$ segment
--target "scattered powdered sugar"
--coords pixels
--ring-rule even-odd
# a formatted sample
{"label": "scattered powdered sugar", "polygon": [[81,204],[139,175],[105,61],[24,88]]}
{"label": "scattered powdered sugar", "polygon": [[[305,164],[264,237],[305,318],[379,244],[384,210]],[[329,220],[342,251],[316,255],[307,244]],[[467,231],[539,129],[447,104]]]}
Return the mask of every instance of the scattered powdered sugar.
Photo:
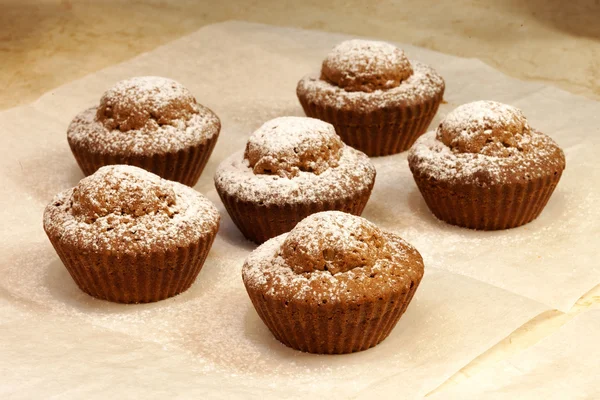
{"label": "scattered powdered sugar", "polygon": [[564,170],[565,160],[563,152],[551,138],[530,128],[522,112],[514,107],[492,101],[479,101],[462,105],[446,116],[437,129],[421,136],[409,151],[408,159],[411,170],[425,175],[433,179],[449,182],[475,183],[483,186],[544,177]]}
{"label": "scattered powdered sugar", "polygon": [[121,253],[171,249],[191,243],[208,233],[217,229],[220,217],[216,207],[203,195],[184,185],[166,180],[137,167],[125,165],[101,167],[96,173],[84,179],[75,187],[58,194],[47,207],[44,214],[44,227],[48,234],[68,245],[74,246],[84,251]]}
{"label": "scattered powdered sugar", "polygon": [[[423,273],[422,259],[414,248],[395,234],[383,232],[363,218],[335,211],[314,214],[306,218],[290,232],[269,240],[257,248],[246,260],[242,270],[242,274],[245,284],[260,289],[267,296],[283,297],[289,300],[304,300],[319,303],[358,300],[364,295],[377,296],[395,288],[408,287],[416,279],[420,279]],[[349,268],[345,265],[337,265],[337,271],[325,267],[306,270],[304,265],[296,264],[307,260],[301,254],[300,259],[294,257],[295,245],[303,243],[309,247],[308,252],[331,254],[331,260],[340,255],[343,259],[349,255],[348,251],[355,252],[365,263],[358,263]],[[357,239],[365,229],[380,236],[381,242],[372,242],[369,237]]]}
{"label": "scattered powdered sugar", "polygon": [[320,78],[316,75],[307,75],[298,82],[297,92],[303,94],[309,102],[326,105],[340,109],[352,109],[367,112],[387,107],[403,107],[409,105],[418,104],[442,94],[445,88],[444,80],[434,69],[422,63],[412,61],[413,73],[397,86],[386,90],[376,90],[371,92],[347,91]]}
{"label": "scattered powdered sugar", "polygon": [[218,118],[210,109],[198,104],[189,91],[179,83],[169,79],[157,77],[139,77],[119,82],[102,96],[99,106],[88,109],[76,116],[68,128],[68,138],[71,143],[81,146],[92,152],[120,155],[141,154],[158,154],[172,152],[203,143],[219,133],[220,123]]}
{"label": "scattered powdered sugar", "polygon": [[249,162],[255,174],[275,174],[281,177],[294,177],[301,171],[319,174],[330,168],[338,165],[344,144],[336,133],[332,125],[320,120],[306,117],[279,117],[265,123],[251,135],[248,140],[244,156]]}

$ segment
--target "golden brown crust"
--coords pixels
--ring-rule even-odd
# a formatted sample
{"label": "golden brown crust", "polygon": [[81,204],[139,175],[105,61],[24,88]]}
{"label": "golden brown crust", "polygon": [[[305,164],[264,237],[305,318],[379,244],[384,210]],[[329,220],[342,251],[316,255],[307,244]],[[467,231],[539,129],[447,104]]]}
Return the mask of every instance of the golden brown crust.
{"label": "golden brown crust", "polygon": [[510,156],[510,149],[515,149],[521,152],[527,152],[531,149],[529,136],[532,131],[524,115],[520,110],[508,105],[491,101],[479,101],[460,106],[446,116],[439,126],[436,132],[437,138],[455,153],[475,153],[488,156],[505,157]]}

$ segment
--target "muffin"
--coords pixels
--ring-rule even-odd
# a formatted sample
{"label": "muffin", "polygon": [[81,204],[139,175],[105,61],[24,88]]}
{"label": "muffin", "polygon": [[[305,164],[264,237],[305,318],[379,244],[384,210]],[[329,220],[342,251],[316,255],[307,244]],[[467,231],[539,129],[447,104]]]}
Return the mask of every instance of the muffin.
{"label": "muffin", "polygon": [[431,67],[416,61],[410,61],[402,50],[389,43],[361,40],[350,40],[341,43],[332,50],[323,62],[320,75],[307,75],[300,80],[297,86],[297,96],[307,116],[321,119],[332,124],[345,143],[371,156],[382,156],[398,153],[409,149],[416,139],[425,132],[436,113],[444,94],[445,82]]}
{"label": "muffin", "polygon": [[250,136],[244,152],[235,153],[220,164],[215,175],[215,186],[226,209],[234,222],[246,238],[258,243],[289,231],[300,221],[309,215],[320,211],[337,210],[357,215],[361,214],[370,196],[375,180],[376,170],[366,155],[343,144],[332,125],[316,119],[301,117],[281,117],[266,122]]}
{"label": "muffin", "polygon": [[549,137],[531,127],[520,110],[511,106],[491,101],[478,101],[460,106],[446,116],[435,131],[428,132],[419,139],[409,152],[408,161],[416,183],[428,206],[436,217],[451,224],[479,230],[494,230],[512,228],[528,223],[539,216],[558,183],[565,167],[565,156],[557,144]]}
{"label": "muffin", "polygon": [[137,77],[119,82],[102,96],[99,106],[88,109],[76,116],[69,126],[67,136],[69,144],[77,162],[86,176],[93,173],[102,166],[116,164],[126,164],[138,166],[167,179],[177,181],[190,186],[196,184],[215,146],[220,130],[220,120],[211,110],[197,103],[192,94],[181,84],[170,79],[158,77]]}
{"label": "muffin", "polygon": [[290,232],[267,241],[250,254],[242,267],[242,277],[249,296],[259,316],[277,339],[289,347],[310,353],[339,354],[365,350],[378,344],[388,336],[408,306],[423,276],[424,266],[422,258],[416,249],[395,234],[383,231],[366,219],[341,212],[329,211],[311,215],[302,221]]}
{"label": "muffin", "polygon": [[94,297],[120,303],[142,303],[158,301],[178,294],[188,289],[195,280],[204,262],[218,230],[220,217],[216,207],[201,194],[182,184],[166,180],[137,167],[124,165],[101,167],[96,173],[80,181],[78,185],[57,195],[46,208],[44,214],[44,228],[57,253],[72,277],[81,290]]}

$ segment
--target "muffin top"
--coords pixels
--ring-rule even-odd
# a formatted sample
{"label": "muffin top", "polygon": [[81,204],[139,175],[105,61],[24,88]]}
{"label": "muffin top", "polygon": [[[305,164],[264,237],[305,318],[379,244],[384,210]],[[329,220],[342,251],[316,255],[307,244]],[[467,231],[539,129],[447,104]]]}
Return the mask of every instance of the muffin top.
{"label": "muffin top", "polygon": [[78,185],[57,195],[45,209],[44,218],[44,228],[48,234],[68,246],[72,246],[84,252],[118,254],[175,250],[179,247],[184,247],[216,231],[219,225],[220,216],[215,206],[201,194],[182,184],[163,179],[156,175],[137,167],[125,165],[104,166],[93,174],[81,180]]}
{"label": "muffin top", "polygon": [[383,231],[366,219],[337,211],[315,213],[301,221],[292,231],[269,240],[252,252],[245,262],[242,271],[245,284],[264,293],[264,295],[289,301],[312,302],[316,304],[352,302],[358,302],[366,296],[377,297],[394,292],[399,293],[406,292],[419,283],[424,271],[423,259],[416,249],[395,234]]}
{"label": "muffin top", "polygon": [[172,152],[202,143],[219,133],[220,122],[217,116],[209,109],[197,103],[192,94],[182,85],[174,80],[158,77],[136,77],[120,82],[103,94],[99,106],[88,109],[76,116],[68,128],[68,139],[70,143],[82,146],[93,152],[124,155],[157,154]]}
{"label": "muffin top", "polygon": [[481,186],[524,181],[562,172],[565,167],[565,158],[563,152],[551,138],[531,128],[521,110],[508,105],[492,101],[477,101],[460,106],[446,116],[435,131],[431,131],[420,137],[410,150],[408,157],[411,170],[436,180],[469,184],[475,183]]}
{"label": "muffin top", "polygon": [[235,153],[220,164],[215,175],[215,184],[220,191],[238,197],[241,201],[259,202],[266,204],[280,204],[299,203],[307,201],[327,201],[342,198],[371,187],[375,178],[375,168],[365,154],[345,145],[336,133],[332,125],[317,119],[302,117],[281,117],[266,122],[250,136],[244,152]]}
{"label": "muffin top", "polygon": [[388,43],[375,41],[360,40],[356,39],[345,41],[334,47],[323,62],[321,72],[321,79],[346,90],[350,92],[355,91],[369,92],[394,88],[413,74],[412,66],[402,50]]}
{"label": "muffin top", "polygon": [[443,96],[445,85],[443,79],[431,68],[421,63],[410,61],[402,50],[391,44],[377,41],[357,40],[349,40],[339,44],[329,53],[323,62],[320,75],[307,75],[298,82],[297,93],[312,102],[327,105],[339,109],[349,109],[366,112],[387,107],[407,106],[422,103],[436,96]]}

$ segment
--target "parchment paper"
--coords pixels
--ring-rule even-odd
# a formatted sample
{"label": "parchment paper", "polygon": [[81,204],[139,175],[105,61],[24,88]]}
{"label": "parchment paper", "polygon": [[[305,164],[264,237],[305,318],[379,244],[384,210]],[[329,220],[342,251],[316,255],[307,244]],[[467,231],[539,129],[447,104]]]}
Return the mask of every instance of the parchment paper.
{"label": "parchment paper", "polygon": [[[590,158],[598,128],[593,126],[595,103],[559,91],[508,79],[477,61],[460,59],[404,45],[411,57],[433,64],[449,83],[441,116],[458,104],[480,98],[491,98],[522,106],[533,125],[552,134],[567,151],[567,172],[546,211],[536,223],[511,231],[485,234],[447,226],[431,218],[413,183],[403,155],[377,159],[378,176],[374,193],[364,215],[383,227],[399,232],[416,245],[425,258],[427,273],[410,308],[390,337],[381,345],[364,353],[335,357],[307,355],[285,348],[270,335],[251,307],[240,278],[241,263],[254,246],[242,238],[223,209],[213,188],[212,177],[217,164],[227,155],[242,148],[249,133],[267,119],[282,115],[303,115],[295,96],[295,83],[304,74],[317,68],[329,48],[346,36],[235,22],[213,25],[156,50],[54,90],[29,106],[0,112],[2,193],[0,200],[1,231],[0,330],[4,344],[0,352],[0,394],[26,398],[35,393],[73,398],[108,397],[106,392],[181,397],[210,393],[214,397],[269,394],[275,397],[309,394],[323,397],[356,395],[366,397],[384,386],[388,395],[400,393],[407,397],[425,394],[529,319],[548,308],[538,302],[565,309],[600,280],[600,272],[593,262],[597,212],[590,207],[597,197],[598,170]],[[79,291],[54,253],[41,227],[42,210],[56,192],[73,186],[83,177],[68,149],[65,130],[75,113],[97,102],[102,92],[119,79],[137,75],[164,75],[180,81],[221,117],[224,131],[197,188],[220,206],[223,225],[196,284],[185,294],[156,304],[127,306],[95,300]]]}
{"label": "parchment paper", "polygon": [[74,285],[58,260],[39,266],[37,257],[21,265],[24,277],[32,278],[29,285],[23,284],[12,300],[22,308],[9,313],[20,317],[0,325],[2,340],[0,344],[0,398],[25,398],[43,395],[47,397],[57,395],[69,398],[104,398],[124,396],[163,398],[168,393],[182,399],[201,394],[219,397],[261,395],[276,398],[311,396],[344,398],[353,395],[369,397],[370,388],[377,389],[380,381],[392,379],[395,383],[387,395],[399,392],[408,398],[427,394],[468,362],[506,336],[518,326],[544,309],[540,304],[466,277],[430,268],[409,309],[391,335],[380,345],[368,351],[344,356],[316,356],[294,351],[277,342],[259,319],[247,298],[240,277],[240,262],[245,252],[221,240],[215,248],[196,284],[183,295],[156,304],[124,306],[91,299]]}
{"label": "parchment paper", "polygon": [[[476,232],[438,222],[429,212],[415,185],[403,155],[374,159],[379,173],[372,198],[365,211],[365,216],[389,229],[393,229],[415,244],[429,262],[437,261],[440,267],[490,283],[564,311],[568,310],[580,296],[600,282],[600,268],[595,247],[600,230],[600,167],[596,160],[600,135],[599,103],[557,89],[508,78],[477,60],[457,58],[403,44],[409,57],[423,61],[437,68],[447,82],[445,100],[432,127],[448,112],[462,103],[479,99],[492,99],[515,105],[523,109],[532,126],[552,136],[565,149],[567,168],[554,195],[538,220],[517,229],[495,232]],[[84,108],[97,103],[102,92],[118,80],[135,75],[153,74],[172,77],[188,86],[201,102],[214,109],[223,121],[223,134],[197,188],[205,194],[213,191],[212,176],[217,164],[227,155],[242,148],[248,135],[267,119],[282,115],[303,115],[295,94],[296,83],[302,75],[318,69],[323,58],[330,48],[348,36],[236,22],[208,26],[196,33],[123,64],[109,68],[50,92],[29,107],[7,111],[0,120],[0,126],[6,132],[4,142],[13,148],[2,162],[6,177],[44,204],[60,189],[73,186],[81,175],[70,154],[64,132],[72,117]],[[48,116],[48,120],[33,119],[31,108]],[[36,147],[22,135],[27,132],[35,137]]]}
{"label": "parchment paper", "polygon": [[600,310],[586,312],[577,316],[558,331],[525,351],[506,360],[501,361],[464,382],[432,397],[431,400],[472,399],[509,399],[522,398],[553,399],[600,399],[600,386],[598,380],[600,373],[600,365],[597,358],[600,353],[600,344],[597,339],[600,335]]}

